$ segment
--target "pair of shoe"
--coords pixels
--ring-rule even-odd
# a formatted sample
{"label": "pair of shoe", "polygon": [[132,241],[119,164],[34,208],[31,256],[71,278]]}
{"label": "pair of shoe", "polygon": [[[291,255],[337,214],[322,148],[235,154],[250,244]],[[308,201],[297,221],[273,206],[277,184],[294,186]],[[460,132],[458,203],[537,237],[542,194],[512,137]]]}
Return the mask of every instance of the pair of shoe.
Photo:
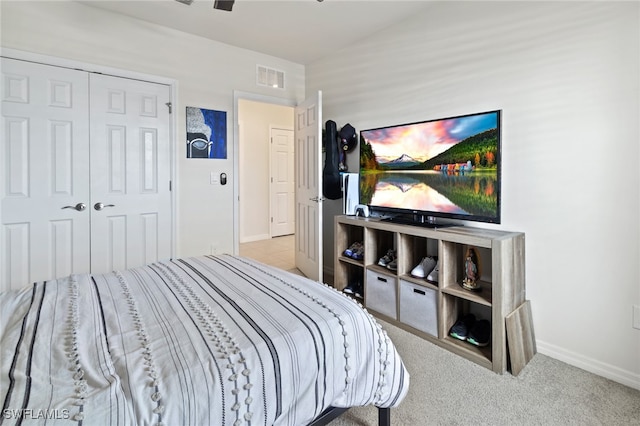
{"label": "pair of shoe", "polygon": [[349,257],[356,260],[362,260],[364,256],[364,247],[362,243],[360,242],[356,242],[352,244],[342,253],[347,257]]}
{"label": "pair of shoe", "polygon": [[424,257],[416,267],[412,269],[410,273],[413,277],[420,278],[426,278],[427,281],[433,283],[438,283],[439,267],[439,262],[436,257]]}
{"label": "pair of shoe", "polygon": [[379,259],[378,264],[380,266],[382,266],[394,271],[397,270],[397,258],[396,251],[392,249],[389,249],[385,255]]}
{"label": "pair of shoe", "polygon": [[460,318],[459,318],[450,330],[449,335],[460,340],[466,341],[476,346],[483,347],[488,345],[491,339],[491,326],[489,321],[484,319],[477,321],[473,314],[467,314]]}
{"label": "pair of shoe", "polygon": [[355,296],[357,298],[362,298],[363,288],[362,283],[358,281],[355,282],[350,284],[345,288],[344,287],[343,292],[346,294]]}

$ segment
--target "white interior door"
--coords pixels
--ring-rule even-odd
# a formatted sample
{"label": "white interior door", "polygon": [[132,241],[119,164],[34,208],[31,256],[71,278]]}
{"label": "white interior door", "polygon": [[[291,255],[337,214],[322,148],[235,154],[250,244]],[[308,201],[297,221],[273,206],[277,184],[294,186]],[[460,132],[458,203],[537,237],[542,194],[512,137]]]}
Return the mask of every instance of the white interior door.
{"label": "white interior door", "polygon": [[21,288],[35,281],[61,277],[76,272],[89,272],[90,264],[89,238],[90,210],[89,178],[88,77],[86,72],[11,59],[2,58],[2,124],[0,148],[1,233],[0,262],[1,280],[0,291],[12,288]]}
{"label": "white interior door", "polygon": [[294,131],[287,129],[272,128],[270,133],[271,149],[271,186],[270,202],[271,218],[271,237],[293,234],[295,231],[295,206],[294,141]]}
{"label": "white interior door", "polygon": [[104,75],[92,74],[90,78],[91,138],[91,269],[94,274],[119,269],[124,269],[171,257],[172,236],[171,223],[169,116],[170,88],[165,85]]}
{"label": "white interior door", "polygon": [[309,278],[318,281],[322,281],[323,258],[322,253],[322,94],[319,90],[316,95],[309,98],[295,108],[295,170],[296,174],[295,183],[296,187],[295,248],[295,257],[296,267]]}

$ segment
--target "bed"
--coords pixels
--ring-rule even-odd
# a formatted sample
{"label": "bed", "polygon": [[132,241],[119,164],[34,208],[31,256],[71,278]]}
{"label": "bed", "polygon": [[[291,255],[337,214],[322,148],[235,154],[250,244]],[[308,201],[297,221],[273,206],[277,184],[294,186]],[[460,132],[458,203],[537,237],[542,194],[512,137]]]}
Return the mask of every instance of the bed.
{"label": "bed", "polygon": [[62,279],[34,283],[30,288],[0,294],[1,408],[0,424],[63,424],[96,425],[294,425],[323,424],[348,407],[374,405],[380,408],[380,419],[389,422],[389,408],[398,406],[408,391],[409,376],[392,342],[375,319],[351,299],[332,288],[291,273],[238,256],[224,255],[178,259],[100,275],[75,275]]}

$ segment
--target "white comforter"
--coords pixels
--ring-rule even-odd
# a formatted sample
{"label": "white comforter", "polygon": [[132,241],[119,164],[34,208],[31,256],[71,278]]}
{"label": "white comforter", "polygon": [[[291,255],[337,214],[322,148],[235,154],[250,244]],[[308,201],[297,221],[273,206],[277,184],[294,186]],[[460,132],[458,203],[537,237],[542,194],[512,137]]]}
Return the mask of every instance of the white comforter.
{"label": "white comforter", "polygon": [[30,289],[0,295],[1,321],[0,424],[53,424],[116,425],[306,425],[329,406],[346,407],[374,404],[380,407],[397,406],[406,394],[410,378],[391,341],[377,322],[356,303],[330,287],[242,258],[225,255],[183,259],[102,275],[77,275],[59,280],[35,283]]}

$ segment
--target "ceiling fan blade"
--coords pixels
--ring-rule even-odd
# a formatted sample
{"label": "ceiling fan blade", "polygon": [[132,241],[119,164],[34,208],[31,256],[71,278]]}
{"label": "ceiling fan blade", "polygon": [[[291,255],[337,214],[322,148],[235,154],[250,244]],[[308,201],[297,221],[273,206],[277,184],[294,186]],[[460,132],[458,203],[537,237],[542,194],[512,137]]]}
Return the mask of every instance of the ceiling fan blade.
{"label": "ceiling fan blade", "polygon": [[216,9],[228,11],[232,11],[232,8],[235,0],[215,0],[214,5],[214,9]]}

